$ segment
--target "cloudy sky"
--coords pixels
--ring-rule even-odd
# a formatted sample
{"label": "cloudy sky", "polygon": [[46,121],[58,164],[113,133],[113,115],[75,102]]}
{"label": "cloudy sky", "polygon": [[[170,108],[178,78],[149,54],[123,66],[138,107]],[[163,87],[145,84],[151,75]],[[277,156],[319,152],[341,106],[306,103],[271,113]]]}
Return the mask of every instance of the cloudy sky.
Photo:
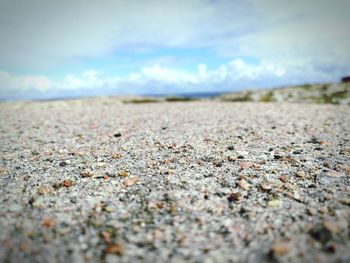
{"label": "cloudy sky", "polygon": [[350,0],[344,0],[245,0],[192,0],[154,1],[62,0],[58,1],[38,0],[0,0],[0,98],[33,98],[82,95],[166,93],[234,90],[258,87],[268,87],[310,82],[337,81],[344,75],[350,74]]}

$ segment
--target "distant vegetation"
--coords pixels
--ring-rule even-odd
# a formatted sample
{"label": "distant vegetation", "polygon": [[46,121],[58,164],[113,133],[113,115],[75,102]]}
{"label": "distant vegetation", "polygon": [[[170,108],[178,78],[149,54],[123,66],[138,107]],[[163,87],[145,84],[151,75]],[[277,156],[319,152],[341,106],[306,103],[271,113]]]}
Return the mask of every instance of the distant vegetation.
{"label": "distant vegetation", "polygon": [[223,101],[234,102],[244,102],[253,101],[252,96],[251,98],[252,92],[248,91],[247,91],[242,94],[240,94],[237,96],[225,96],[225,95],[221,97],[222,102]]}
{"label": "distant vegetation", "polygon": [[130,104],[139,104],[150,103],[154,103],[161,102],[161,100],[159,99],[144,97],[140,97],[142,98],[135,98],[125,99],[124,98],[123,103]]}
{"label": "distant vegetation", "polygon": [[350,83],[327,83],[323,84],[307,84],[296,86],[292,86],[280,88],[268,89],[261,89],[246,91],[235,92],[222,95],[218,98],[223,101],[240,102],[248,101],[263,102],[283,102],[306,103],[317,103],[340,104],[345,104],[350,105]]}
{"label": "distant vegetation", "polygon": [[170,102],[185,102],[198,100],[199,99],[189,97],[185,97],[171,96],[172,97],[167,97],[166,96],[165,101]]}
{"label": "distant vegetation", "polygon": [[269,91],[269,92],[266,93],[268,94],[263,95],[260,100],[262,102],[271,102],[275,100],[274,97],[273,91]]}
{"label": "distant vegetation", "polygon": [[168,102],[186,102],[199,100],[196,98],[187,97],[175,96],[171,96],[169,97],[161,98],[143,97],[132,98],[122,99],[123,103],[130,104],[140,104],[149,103]]}

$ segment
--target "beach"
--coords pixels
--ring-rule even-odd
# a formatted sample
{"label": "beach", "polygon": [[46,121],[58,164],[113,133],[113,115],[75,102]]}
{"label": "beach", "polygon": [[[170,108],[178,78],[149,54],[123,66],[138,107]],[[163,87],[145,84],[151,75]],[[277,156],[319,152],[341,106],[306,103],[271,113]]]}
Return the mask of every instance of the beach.
{"label": "beach", "polygon": [[1,149],[0,180],[0,262],[251,262],[350,262],[350,109],[348,105],[241,102],[225,102],[214,100],[179,102],[125,103],[119,98],[106,97],[63,101],[0,102],[0,145]]}

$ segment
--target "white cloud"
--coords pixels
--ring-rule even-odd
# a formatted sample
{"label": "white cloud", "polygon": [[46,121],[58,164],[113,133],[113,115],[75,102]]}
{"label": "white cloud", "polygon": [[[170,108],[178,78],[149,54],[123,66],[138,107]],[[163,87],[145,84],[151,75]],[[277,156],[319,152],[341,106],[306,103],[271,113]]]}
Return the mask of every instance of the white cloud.
{"label": "white cloud", "polygon": [[4,71],[0,71],[0,92],[3,93],[11,92],[16,91],[27,91],[36,90],[42,92],[46,91],[52,88],[54,85],[53,81],[48,78],[44,76],[16,76]]}
{"label": "white cloud", "polygon": [[151,0],[144,2],[134,0],[126,1],[107,0],[103,1],[48,1],[44,0],[30,1],[13,0],[0,2],[0,30],[2,42],[0,52],[0,68],[17,66],[44,69],[49,66],[63,66],[86,58],[105,57],[112,53],[127,50],[135,51],[153,49],[160,47],[201,47],[214,49],[219,54],[229,57],[252,56],[277,62],[303,58],[307,61],[318,61],[324,58],[333,58],[350,64],[350,55],[348,48],[350,44],[350,19],[348,13],[350,2],[346,0],[329,1],[325,0],[311,1],[297,0],[293,1],[279,0],[251,0],[247,1],[223,0],[214,1],[206,0],[176,1],[163,1]]}
{"label": "white cloud", "polygon": [[0,70],[0,87],[6,87],[0,89],[0,97],[4,98],[9,96],[14,93],[45,91],[48,95],[61,93],[67,94],[79,92],[82,94],[93,92],[93,94],[105,94],[148,93],[189,92],[224,90],[232,90],[244,88],[254,88],[270,86],[281,86],[289,83],[296,84],[305,82],[305,77],[300,77],[305,75],[308,80],[316,79],[320,82],[337,81],[333,75],[341,75],[342,72],[333,72],[301,63],[292,63],[285,65],[277,64],[273,62],[264,60],[259,63],[248,63],[241,59],[235,59],[226,64],[223,64],[211,70],[206,64],[198,64],[196,72],[188,72],[183,70],[155,65],[143,68],[126,76],[107,76],[101,72],[92,70],[86,71],[79,75],[68,75],[58,82],[42,76],[16,76]]}

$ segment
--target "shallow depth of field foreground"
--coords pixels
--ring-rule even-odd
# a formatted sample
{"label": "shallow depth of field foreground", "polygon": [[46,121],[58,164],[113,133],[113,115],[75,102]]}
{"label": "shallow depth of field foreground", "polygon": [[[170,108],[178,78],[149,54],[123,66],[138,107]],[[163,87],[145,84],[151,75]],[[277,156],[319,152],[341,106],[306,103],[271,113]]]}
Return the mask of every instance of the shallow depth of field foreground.
{"label": "shallow depth of field foreground", "polygon": [[42,102],[4,102],[0,104],[0,145],[1,149],[0,188],[0,262],[288,262],[350,262],[349,224],[350,220],[350,106],[273,103],[239,103],[211,101],[140,103],[124,103],[117,98]]}

